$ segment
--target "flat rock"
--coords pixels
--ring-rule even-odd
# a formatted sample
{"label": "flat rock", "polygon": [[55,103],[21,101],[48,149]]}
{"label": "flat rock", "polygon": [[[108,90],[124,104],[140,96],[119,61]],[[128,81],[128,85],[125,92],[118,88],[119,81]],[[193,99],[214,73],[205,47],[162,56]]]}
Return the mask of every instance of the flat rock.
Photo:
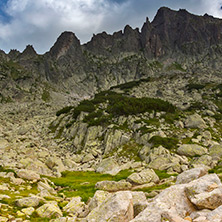
{"label": "flat rock", "polygon": [[37,197],[25,197],[27,198],[17,199],[15,202],[15,204],[19,207],[37,207],[39,204],[39,198]]}
{"label": "flat rock", "polygon": [[107,159],[103,159],[98,166],[96,170],[96,172],[102,173],[105,174],[115,175],[119,173],[121,169],[116,161],[112,158],[105,158]]}
{"label": "flat rock", "polygon": [[24,208],[21,210],[25,215],[29,216],[33,214],[35,210],[33,207],[28,207],[30,208]]}
{"label": "flat rock", "polygon": [[214,146],[210,147],[209,151],[209,155],[213,157],[216,157],[221,158],[222,156],[222,145],[212,145]]}
{"label": "flat rock", "polygon": [[200,156],[205,154],[209,151],[207,149],[199,145],[195,144],[185,144],[181,145],[177,150],[177,153],[180,155],[184,155],[190,157],[192,157],[198,155]]}
{"label": "flat rock", "polygon": [[134,216],[134,217],[136,216],[145,209],[148,205],[148,203],[145,193],[141,191],[136,191],[138,192],[134,191],[136,192],[131,192],[133,202]]}
{"label": "flat rock", "polygon": [[206,123],[205,122],[199,114],[194,114],[192,115],[187,117],[187,119],[185,121],[185,127],[188,128],[196,128],[203,129],[207,127]]}
{"label": "flat rock", "polygon": [[67,205],[63,207],[63,211],[68,212],[66,213],[70,213],[74,215],[77,214],[77,215],[81,213],[85,210],[85,203],[81,201],[81,197],[73,197],[69,203]]}
{"label": "flat rock", "polygon": [[90,201],[88,205],[88,207],[89,211],[90,211],[97,207],[105,200],[112,195],[112,194],[106,191],[98,190],[97,190],[94,195],[93,197]]}
{"label": "flat rock", "polygon": [[17,172],[17,176],[23,179],[32,180],[40,180],[40,175],[37,173],[31,170],[22,169]]}
{"label": "flat rock", "polygon": [[128,181],[133,184],[139,185],[146,184],[152,182],[156,183],[159,182],[159,178],[156,174],[153,169],[145,169],[143,170],[139,173],[134,173],[130,175],[127,179],[127,181]]}
{"label": "flat rock", "polygon": [[185,191],[186,191],[187,196],[192,203],[199,209],[211,209],[213,210],[222,205],[222,185],[220,180],[216,174],[209,174],[211,175],[206,175],[186,185]]}
{"label": "flat rock", "polygon": [[49,218],[56,217],[54,218],[60,217],[64,216],[63,215],[60,209],[56,204],[49,203],[42,205],[42,206],[37,209],[36,208],[36,213],[37,213],[39,217],[44,218]]}
{"label": "flat rock", "polygon": [[124,190],[130,190],[132,188],[132,184],[128,182],[124,181],[117,181],[119,182],[113,181],[101,181],[96,183],[95,188],[101,190],[112,192]]}

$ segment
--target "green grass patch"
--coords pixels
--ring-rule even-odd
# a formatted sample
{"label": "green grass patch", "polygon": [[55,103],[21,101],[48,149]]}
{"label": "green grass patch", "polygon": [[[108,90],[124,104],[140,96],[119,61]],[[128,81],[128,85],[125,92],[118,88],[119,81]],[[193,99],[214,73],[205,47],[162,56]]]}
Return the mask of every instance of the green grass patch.
{"label": "green grass patch", "polygon": [[141,191],[149,193],[149,192],[157,190],[163,190],[171,186],[169,183],[164,183],[164,184],[153,186],[148,188],[138,189],[135,191]]}
{"label": "green grass patch", "polygon": [[179,174],[174,173],[176,174],[168,174],[166,170],[161,170],[163,171],[159,170],[154,170],[155,172],[158,176],[160,180],[168,178],[172,176],[176,176]]}
{"label": "green grass patch", "polygon": [[154,147],[157,147],[161,145],[166,148],[170,150],[174,149],[176,148],[178,143],[179,143],[179,140],[176,138],[170,137],[166,137],[154,136],[148,141],[153,144]]}
{"label": "green grass patch", "polygon": [[63,187],[63,188],[60,192],[64,193],[66,196],[71,197],[78,196],[82,197],[82,200],[86,202],[90,196],[92,198],[96,190],[95,188],[95,184],[99,181],[109,180],[110,181],[118,181],[122,179],[126,179],[132,172],[128,171],[129,170],[125,170],[114,176],[113,176],[106,174],[102,174],[94,172],[84,172],[80,171],[72,172],[67,171],[62,173],[62,177],[60,178],[54,178],[50,177],[49,179],[53,182],[55,183],[55,185]]}

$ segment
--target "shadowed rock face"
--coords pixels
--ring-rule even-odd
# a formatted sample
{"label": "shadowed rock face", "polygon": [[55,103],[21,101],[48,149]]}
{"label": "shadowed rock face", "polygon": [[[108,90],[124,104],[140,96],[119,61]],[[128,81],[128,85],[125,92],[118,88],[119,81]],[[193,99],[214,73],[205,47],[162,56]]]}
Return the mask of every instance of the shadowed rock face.
{"label": "shadowed rock face", "polygon": [[78,40],[74,33],[70,32],[63,32],[59,37],[53,47],[51,48],[49,53],[52,58],[58,60],[62,57],[68,56],[72,56],[74,60],[75,59],[80,59],[81,57],[82,52],[79,39]]}
{"label": "shadowed rock face", "polygon": [[107,48],[111,53],[130,52],[136,52],[143,50],[146,57],[158,57],[166,55],[175,50],[188,54],[198,54],[202,52],[202,50],[208,48],[213,45],[221,43],[222,23],[221,19],[216,19],[208,15],[200,16],[193,15],[185,10],[174,11],[165,7],[161,7],[158,11],[154,19],[151,23],[147,19],[142,28],[140,33],[138,29],[132,29],[128,24],[125,28],[123,34],[121,31],[113,34],[114,35],[109,35],[104,32],[94,36],[90,42],[85,45],[87,49],[94,53],[107,54]]}

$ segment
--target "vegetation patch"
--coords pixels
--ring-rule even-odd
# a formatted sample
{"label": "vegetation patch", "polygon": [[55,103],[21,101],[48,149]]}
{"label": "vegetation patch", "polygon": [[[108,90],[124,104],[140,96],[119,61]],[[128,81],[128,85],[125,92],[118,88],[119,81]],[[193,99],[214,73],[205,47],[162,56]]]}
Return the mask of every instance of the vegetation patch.
{"label": "vegetation patch", "polygon": [[131,89],[138,86],[143,82],[148,82],[150,81],[150,77],[148,78],[135,81],[131,81],[126,83],[111,87],[110,89],[115,89],[117,88],[124,91],[125,92],[127,92]]}
{"label": "vegetation patch", "polygon": [[168,178],[172,176],[177,176],[176,172],[175,174],[168,174],[166,170],[154,170],[155,172],[158,176],[160,180]]}
{"label": "vegetation patch", "polygon": [[169,66],[168,66],[166,70],[169,71],[173,70],[177,70],[183,72],[187,71],[182,67],[182,65],[176,62],[173,63]]}
{"label": "vegetation patch", "polygon": [[72,106],[67,106],[63,108],[56,112],[56,116],[60,116],[61,114],[65,114],[69,113],[72,108],[75,108]]}
{"label": "vegetation patch", "polygon": [[[117,117],[123,115],[127,116],[131,115],[135,115],[155,110],[156,111],[163,111],[169,113],[174,113],[176,109],[173,105],[166,101],[160,99],[150,98],[146,97],[142,98],[129,97],[112,91],[104,91],[95,95],[94,99],[90,100],[85,100],[80,103],[73,111],[73,119],[75,120],[81,112],[88,112],[89,114],[85,116],[83,121],[87,123],[91,126],[96,125],[108,125],[111,121],[113,117]],[[101,104],[106,104],[105,107],[107,108],[100,108]],[[71,108],[67,108],[64,110],[69,112]],[[65,111],[63,110],[60,110],[58,113],[59,114]]]}
{"label": "vegetation patch", "polygon": [[156,185],[148,188],[138,189],[135,191],[141,191],[149,193],[149,192],[159,190],[163,190],[171,186],[171,184],[169,183],[163,183],[165,184]]}
{"label": "vegetation patch", "polygon": [[49,102],[51,98],[49,91],[46,89],[44,89],[42,95],[42,100],[46,102]]}
{"label": "vegetation patch", "polygon": [[100,181],[108,180],[111,181],[118,181],[122,179],[126,179],[132,172],[128,170],[124,170],[115,176],[113,176],[106,174],[102,174],[94,172],[86,172],[78,171],[72,172],[66,171],[62,173],[62,177],[58,178],[53,178],[51,177],[49,178],[54,184],[63,188],[60,192],[60,193],[64,193],[67,197],[71,197],[78,196],[82,197],[82,200],[86,202],[90,196],[92,198],[96,190],[95,188],[95,184]]}
{"label": "vegetation patch", "polygon": [[148,141],[153,144],[154,147],[157,147],[161,145],[166,148],[170,150],[174,149],[176,148],[179,141],[177,138],[166,137],[154,136]]}
{"label": "vegetation patch", "polygon": [[186,86],[187,90],[190,92],[193,90],[200,90],[204,88],[206,86],[204,85],[195,83],[191,83],[187,85]]}
{"label": "vegetation patch", "polygon": [[137,143],[133,140],[131,140],[131,141],[125,144],[120,147],[117,147],[110,152],[108,153],[106,157],[109,157],[114,156],[118,158],[125,157],[131,160],[137,161],[141,161],[141,160],[138,154],[142,147],[143,146]]}

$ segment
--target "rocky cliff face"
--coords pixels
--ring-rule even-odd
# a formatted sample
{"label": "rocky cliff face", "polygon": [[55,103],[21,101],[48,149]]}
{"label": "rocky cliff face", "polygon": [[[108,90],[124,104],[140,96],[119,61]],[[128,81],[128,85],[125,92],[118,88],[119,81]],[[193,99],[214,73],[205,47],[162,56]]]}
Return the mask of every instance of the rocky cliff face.
{"label": "rocky cliff face", "polygon": [[[221,62],[222,20],[214,18],[208,15],[200,16],[193,15],[185,10],[174,11],[164,7],[159,9],[152,23],[147,19],[141,30],[137,29],[133,29],[127,25],[123,31],[119,31],[111,35],[104,32],[93,36],[90,42],[81,45],[75,34],[68,32],[62,33],[50,51],[43,55],[37,55],[32,46],[29,46],[21,53],[13,49],[8,55],[1,51],[1,75],[7,80],[0,83],[1,88],[2,100],[12,100],[18,90],[20,98],[40,98],[46,90],[51,100],[61,98],[65,101],[71,100],[78,100],[89,96],[100,90],[104,90],[116,85],[130,81],[159,75],[162,73],[169,73],[181,71],[185,71],[189,73],[203,72],[208,73],[215,73],[221,70]],[[27,89],[22,89],[25,84]]]}

